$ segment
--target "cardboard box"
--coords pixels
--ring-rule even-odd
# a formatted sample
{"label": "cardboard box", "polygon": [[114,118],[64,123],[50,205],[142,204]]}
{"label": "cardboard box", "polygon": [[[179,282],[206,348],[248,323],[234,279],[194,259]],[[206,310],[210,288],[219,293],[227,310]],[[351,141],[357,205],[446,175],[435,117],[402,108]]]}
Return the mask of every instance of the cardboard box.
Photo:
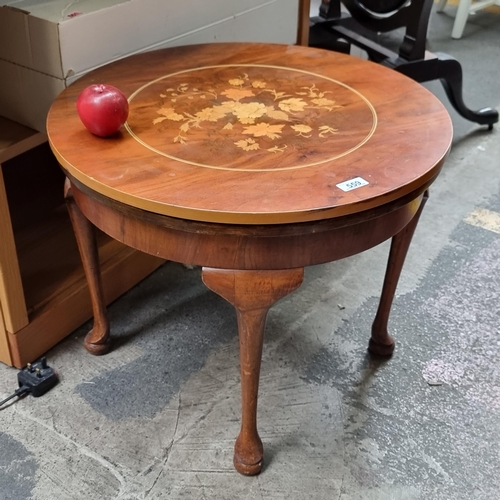
{"label": "cardboard box", "polygon": [[135,53],[171,46],[222,41],[258,41],[293,44],[297,40],[298,0],[240,0],[236,1],[218,0],[185,0],[178,2],[163,0],[81,0],[75,3],[70,0],[30,0],[0,1],[0,114],[38,130],[44,130],[46,114],[53,100],[62,89],[90,70]]}

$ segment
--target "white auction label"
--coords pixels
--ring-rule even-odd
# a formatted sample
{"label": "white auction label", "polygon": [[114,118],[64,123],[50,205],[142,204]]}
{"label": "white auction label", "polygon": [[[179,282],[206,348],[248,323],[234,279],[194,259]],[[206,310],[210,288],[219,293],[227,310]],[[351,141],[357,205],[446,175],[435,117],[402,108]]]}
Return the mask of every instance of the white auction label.
{"label": "white auction label", "polygon": [[339,188],[345,192],[364,186],[369,184],[369,182],[360,177],[357,177],[350,180],[345,181],[336,185]]}

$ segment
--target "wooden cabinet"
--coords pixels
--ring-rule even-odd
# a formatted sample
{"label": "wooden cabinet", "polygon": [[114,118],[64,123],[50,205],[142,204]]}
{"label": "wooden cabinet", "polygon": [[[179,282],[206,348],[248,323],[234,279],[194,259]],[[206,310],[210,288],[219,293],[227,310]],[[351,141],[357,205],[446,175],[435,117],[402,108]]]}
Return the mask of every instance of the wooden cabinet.
{"label": "wooden cabinet", "polygon": [[[47,144],[45,135],[0,117],[0,361],[21,368],[41,355],[92,316],[89,294],[72,229],[63,198],[64,177]],[[99,232],[98,239],[106,301],[111,302],[157,268],[164,260],[132,250]]]}

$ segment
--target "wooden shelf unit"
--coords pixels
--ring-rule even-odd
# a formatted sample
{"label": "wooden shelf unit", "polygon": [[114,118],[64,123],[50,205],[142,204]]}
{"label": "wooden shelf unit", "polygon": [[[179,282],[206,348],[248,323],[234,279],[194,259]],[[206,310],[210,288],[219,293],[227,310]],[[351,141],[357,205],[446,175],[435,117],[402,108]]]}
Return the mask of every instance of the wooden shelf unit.
{"label": "wooden shelf unit", "polygon": [[[44,353],[92,316],[89,294],[72,228],[63,199],[64,176],[48,147],[45,135],[0,117],[0,361],[21,368]],[[158,267],[164,260],[135,251],[98,232],[99,249],[106,302],[110,303]]]}

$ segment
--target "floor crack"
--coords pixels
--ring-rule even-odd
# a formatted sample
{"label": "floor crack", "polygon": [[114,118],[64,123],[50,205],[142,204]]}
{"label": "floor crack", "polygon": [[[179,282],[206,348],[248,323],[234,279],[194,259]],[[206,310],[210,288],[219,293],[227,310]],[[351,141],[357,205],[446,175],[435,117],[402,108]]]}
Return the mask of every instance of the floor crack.
{"label": "floor crack", "polygon": [[58,438],[67,443],[71,444],[77,448],[81,454],[90,458],[97,462],[107,469],[116,479],[119,483],[120,486],[116,498],[118,498],[122,495],[127,484],[127,480],[125,478],[112,463],[90,449],[62,433],[56,429],[55,425],[51,426],[42,420],[32,416],[28,413],[22,411],[15,407],[15,412],[25,418],[34,422],[55,434]]}
{"label": "floor crack", "polygon": [[176,438],[180,417],[182,401],[181,396],[181,391],[179,391],[178,398],[178,403],[176,419],[173,435],[171,442],[167,448],[167,456],[165,461],[164,464],[165,465],[167,464],[171,453],[171,451],[176,441]]}
{"label": "floor crack", "polygon": [[174,427],[174,431],[171,440],[169,444],[166,448],[165,454],[162,461],[161,468],[157,476],[154,480],[152,486],[145,492],[144,500],[148,500],[147,499],[157,483],[164,472],[169,459],[171,454],[172,449],[176,441],[176,436],[178,428],[180,417],[182,401],[181,396],[181,391],[179,391],[178,398],[178,402],[176,420]]}

